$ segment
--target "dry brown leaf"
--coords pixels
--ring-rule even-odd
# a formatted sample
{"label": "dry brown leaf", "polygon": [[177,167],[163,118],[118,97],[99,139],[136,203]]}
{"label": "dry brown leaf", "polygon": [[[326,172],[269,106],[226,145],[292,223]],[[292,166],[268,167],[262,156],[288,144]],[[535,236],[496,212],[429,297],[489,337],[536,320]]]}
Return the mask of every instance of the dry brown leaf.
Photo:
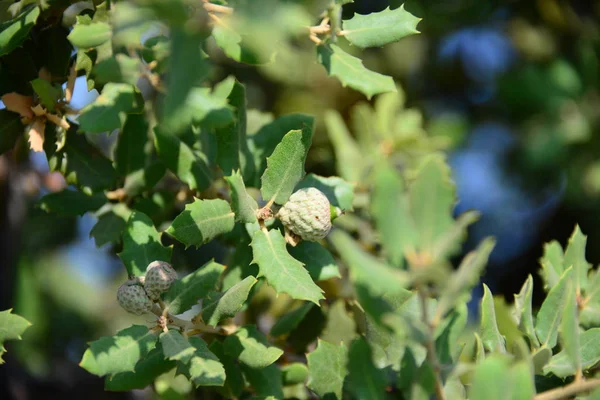
{"label": "dry brown leaf", "polygon": [[34,107],[31,108],[31,109],[35,115],[35,116],[39,117],[44,116],[48,113],[47,112],[42,105],[39,104]]}
{"label": "dry brown leaf", "polygon": [[55,114],[52,114],[48,113],[47,115],[46,113],[46,118],[51,122],[58,126],[63,128],[63,129],[67,130],[70,128],[70,124],[67,121],[65,117],[60,117]]}
{"label": "dry brown leaf", "polygon": [[33,104],[33,97],[29,96],[25,96],[15,92],[5,94],[0,98],[5,105],[7,110],[18,113],[24,118],[33,119],[34,114],[31,108]]}
{"label": "dry brown leaf", "polygon": [[75,83],[75,81],[77,77],[77,71],[75,67],[75,64],[73,64],[70,69],[70,71],[65,92],[65,99],[68,104],[71,100],[73,94]]}
{"label": "dry brown leaf", "polygon": [[36,118],[31,127],[29,131],[29,141],[30,149],[36,152],[43,152],[44,138],[45,133],[46,121],[44,118]]}

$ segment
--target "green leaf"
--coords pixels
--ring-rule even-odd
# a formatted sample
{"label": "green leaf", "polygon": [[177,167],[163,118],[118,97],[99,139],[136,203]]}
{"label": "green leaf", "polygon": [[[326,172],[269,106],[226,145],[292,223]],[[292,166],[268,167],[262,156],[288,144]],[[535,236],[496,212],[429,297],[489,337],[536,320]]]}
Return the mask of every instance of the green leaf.
{"label": "green leaf", "polygon": [[273,326],[270,331],[270,335],[274,337],[284,335],[289,333],[295,329],[300,323],[304,318],[308,312],[315,304],[309,303],[304,303],[299,307],[281,316]]}
{"label": "green leaf", "polygon": [[218,282],[219,278],[225,267],[213,261],[210,261],[192,273],[174,282],[163,296],[163,301],[165,302],[167,311],[175,315],[189,310],[193,305],[197,304],[198,300],[205,297],[209,292],[214,290]]}
{"label": "green leaf", "polygon": [[184,211],[178,215],[167,230],[167,233],[182,243],[187,247],[193,245],[197,247],[210,241],[220,235],[231,231],[235,225],[234,215],[227,201],[220,199],[201,200],[195,199],[193,203],[187,204]]}
{"label": "green leaf", "polygon": [[249,64],[259,64],[260,60],[243,44],[243,38],[233,27],[230,20],[226,18],[225,23],[215,24],[212,33],[215,42],[223,51],[228,57],[238,62]]}
{"label": "green leaf", "polygon": [[[581,368],[585,371],[594,366],[600,361],[600,328],[592,328],[581,333],[579,340],[579,346],[577,350],[580,355]],[[575,375],[576,371],[573,366],[571,358],[565,349],[552,357],[549,363],[543,369],[544,374],[552,373],[560,378],[565,378],[569,376]]]}
{"label": "green leaf", "polygon": [[128,84],[136,86],[138,80],[142,75],[142,65],[139,59],[130,57],[123,54],[117,54],[109,58],[104,59],[95,65],[93,70],[97,82],[104,84],[111,82]]}
{"label": "green leaf", "polygon": [[155,348],[158,338],[157,334],[149,330],[147,326],[134,325],[126,329],[122,330],[112,337],[104,337],[96,341],[91,343],[89,348],[85,352],[79,365],[94,375],[100,376],[111,375],[123,372],[133,372],[137,362],[144,358],[149,352]]}
{"label": "green leaf", "polygon": [[341,278],[340,272],[335,260],[329,251],[318,242],[313,242],[303,241],[294,247],[289,247],[289,252],[294,258],[302,263],[314,281],[322,281],[334,278]]}
{"label": "green leaf", "polygon": [[93,79],[90,78],[91,73],[95,61],[91,59],[93,58],[83,49],[78,49],[75,63],[75,67],[76,71],[84,70],[85,74],[87,83],[87,90],[90,91],[95,88],[95,83]]}
{"label": "green leaf", "polygon": [[556,241],[552,241],[544,245],[544,254],[539,263],[542,265],[542,271],[541,275],[544,281],[546,290],[549,290],[557,284],[565,269],[564,266],[564,256],[562,246]]}
{"label": "green leaf", "polygon": [[330,76],[338,77],[343,86],[348,86],[365,94],[370,99],[374,94],[397,91],[392,78],[369,70],[364,67],[361,60],[347,53],[335,44],[329,45],[321,45],[317,47],[318,60],[325,68]]}
{"label": "green leaf", "polygon": [[171,171],[183,182],[189,185],[191,189],[204,190],[210,186],[212,181],[212,175],[205,159],[201,153],[193,150],[177,137],[162,130],[157,128],[155,131],[155,143],[156,149],[160,158]]}
{"label": "green leaf", "polygon": [[140,194],[145,191],[153,189],[156,185],[164,176],[166,172],[166,167],[161,161],[157,160],[150,164],[145,168],[135,171],[127,175],[124,182],[123,189],[128,197],[132,198]]}
{"label": "green leaf", "polygon": [[160,234],[155,228],[150,218],[141,212],[134,211],[130,216],[123,234],[123,248],[122,252],[118,254],[125,266],[130,277],[144,275],[147,267],[153,261],[160,261],[171,262],[172,247],[164,247],[161,242],[160,238]]}
{"label": "green leaf", "polygon": [[532,308],[533,278],[530,274],[523,285],[519,293],[514,295],[515,300],[514,303],[513,316],[520,329],[536,347],[539,345],[535,332]]}
{"label": "green leaf", "polygon": [[76,47],[85,49],[97,47],[109,41],[112,35],[112,33],[110,25],[104,22],[94,22],[87,24],[83,24],[79,21],[68,36],[69,41]]}
{"label": "green leaf", "polygon": [[505,341],[504,337],[501,335],[497,324],[493,296],[487,285],[484,284],[484,294],[481,303],[481,311],[480,333],[484,348],[490,352],[506,352]]}
{"label": "green leaf", "polygon": [[251,151],[254,156],[254,160],[256,167],[256,176],[251,186],[258,187],[260,184],[259,179],[264,172],[267,166],[266,158],[273,153],[276,147],[287,133],[292,130],[313,130],[314,122],[314,117],[304,114],[290,114],[282,116],[271,122],[263,126],[253,135],[248,138]]}
{"label": "green leaf", "polygon": [[367,343],[364,339],[360,338],[351,343],[348,355],[348,362],[349,380],[350,388],[356,399],[385,399],[386,376],[384,371],[376,368],[372,362],[371,351]]}
{"label": "green leaf", "polygon": [[451,178],[450,168],[441,156],[434,155],[424,161],[409,189],[409,194],[411,209],[415,226],[418,232],[418,246],[421,251],[431,252],[439,238],[454,225],[452,214],[455,202],[455,188]]}
{"label": "green leaf", "polygon": [[282,368],[282,378],[284,385],[292,385],[301,384],[305,382],[308,377],[308,370],[306,365],[300,362],[296,362],[287,365]]}
{"label": "green leaf", "polygon": [[541,306],[537,316],[535,328],[537,336],[541,344],[551,349],[556,345],[557,341],[558,330],[560,323],[562,313],[559,311],[564,309],[568,296],[567,290],[568,288],[568,282],[571,277],[573,269],[570,266],[563,274],[556,286],[551,289]]}
{"label": "green leaf", "polygon": [[531,369],[530,363],[524,360],[518,362],[512,366],[510,372],[512,385],[509,386],[512,388],[512,399],[517,400],[528,400],[534,398],[536,393],[536,389]]}
{"label": "green leaf", "polygon": [[356,336],[356,322],[354,321],[352,313],[349,313],[346,309],[345,301],[343,299],[339,299],[329,306],[327,313],[327,324],[319,338],[322,340],[337,345],[341,343],[350,343]]}
{"label": "green leaf", "polygon": [[400,175],[388,162],[378,164],[375,173],[375,180],[373,194],[371,202],[371,210],[377,229],[380,234],[383,248],[387,257],[394,266],[402,266],[405,252],[415,248],[417,236],[416,228],[413,224],[407,197],[404,193],[404,182]]}
{"label": "green leaf", "polygon": [[229,104],[235,108],[234,115],[234,122],[216,131],[216,136],[218,145],[217,158],[217,162],[223,171],[225,175],[229,175],[236,170],[240,170],[247,181],[253,178],[255,170],[253,157],[249,149],[246,137],[247,124],[246,123],[246,94],[245,87],[240,83],[236,81],[228,97]]}
{"label": "green leaf", "polygon": [[249,276],[229,289],[224,293],[215,298],[208,298],[203,302],[202,317],[206,324],[216,326],[222,319],[234,317],[241,308],[248,297],[250,291],[257,281],[255,277]]}
{"label": "green leaf", "polygon": [[255,199],[250,196],[246,190],[242,176],[239,171],[234,171],[230,176],[226,176],[225,179],[229,186],[231,191],[231,198],[232,200],[231,205],[235,213],[237,221],[244,223],[253,223],[257,222],[256,211],[258,209],[258,205]]}
{"label": "green leaf", "polygon": [[11,112],[7,110],[0,110],[0,155],[5,153],[13,148],[17,140],[24,133],[24,127],[20,120],[20,116],[16,113]]}
{"label": "green leaf", "polygon": [[82,215],[87,212],[94,211],[98,209],[108,201],[103,193],[97,193],[92,195],[88,195],[80,191],[65,189],[62,191],[48,194],[42,197],[38,202],[39,207],[45,211],[55,213],[59,215],[70,216]]}
{"label": "green leaf", "polygon": [[253,325],[247,325],[238,329],[234,334],[227,337],[224,342],[224,348],[226,353],[238,359],[246,365],[252,368],[264,368],[274,363],[283,354],[282,350],[269,344],[265,336]]}
{"label": "green leaf", "polygon": [[101,94],[96,100],[85,107],[78,118],[78,122],[82,130],[88,133],[98,133],[109,132],[115,129],[120,129],[127,117],[127,113],[132,112],[140,105],[133,86],[129,84],[119,83],[109,83],[104,86]]}
{"label": "green leaf", "polygon": [[85,135],[76,134],[76,128],[71,128],[66,135],[66,143],[60,151],[56,151],[48,160],[51,171],[59,171],[64,175],[67,183],[77,185],[87,193],[112,187],[114,184],[117,176],[111,162],[94,146],[86,139]]}
{"label": "green leaf", "polygon": [[448,282],[442,290],[438,303],[436,314],[441,317],[465,296],[470,296],[470,291],[479,280],[483,273],[483,270],[495,245],[495,240],[492,238],[488,238],[481,242],[478,248],[467,254],[463,259],[455,273],[451,275]]}
{"label": "green leaf", "polygon": [[344,380],[348,372],[347,366],[348,360],[348,350],[344,344],[334,345],[318,339],[317,348],[307,355],[307,359],[309,374],[309,379],[307,386],[322,398],[342,399],[342,391]]}
{"label": "green leaf", "polygon": [[209,346],[210,351],[217,356],[217,357],[224,366],[226,378],[222,389],[217,389],[225,398],[235,398],[239,397],[245,385],[244,379],[240,367],[237,362],[237,360],[225,353],[222,342],[215,340]]}
{"label": "green leaf", "polygon": [[576,284],[571,278],[566,284],[566,297],[564,307],[562,310],[562,317],[560,325],[560,330],[561,346],[563,350],[567,355],[575,371],[579,371],[581,367],[580,340],[577,297]]}
{"label": "green leaf", "polygon": [[177,362],[166,360],[161,346],[159,342],[154,350],[151,351],[135,365],[134,372],[122,372],[105,378],[105,390],[110,391],[129,391],[135,389],[142,389],[152,384],[158,376],[174,368]]}
{"label": "green leaf", "polygon": [[512,385],[510,385],[510,374],[507,360],[499,355],[492,355],[484,360],[475,370],[471,386],[469,392],[469,399],[474,400],[502,400],[510,398],[510,393],[512,390]]}
{"label": "green leaf", "polygon": [[345,37],[354,45],[360,48],[375,47],[379,47],[389,43],[395,42],[404,37],[419,33],[416,27],[421,19],[414,16],[404,9],[404,4],[392,11],[389,7],[380,12],[375,12],[367,15],[355,14],[351,19],[344,21],[342,26]]}
{"label": "green leaf", "polygon": [[329,138],[331,141],[335,152],[336,164],[336,169],[341,175],[343,179],[356,185],[357,183],[362,181],[363,172],[365,167],[365,161],[363,157],[363,153],[357,143],[348,130],[344,121],[339,113],[333,110],[326,110],[324,116],[324,121],[327,128]]}
{"label": "green leaf", "polygon": [[276,147],[271,156],[267,158],[267,168],[261,178],[261,191],[263,199],[271,203],[284,204],[292,193],[297,183],[301,180],[305,173],[304,168],[306,157],[312,141],[312,130],[292,130],[285,135],[282,140]]}
{"label": "green leaf", "polygon": [[265,396],[266,399],[283,399],[284,397],[282,385],[282,380],[281,371],[276,364],[272,364],[265,368],[258,369],[249,367],[241,363],[241,368],[246,378],[258,396]]}
{"label": "green leaf", "polygon": [[196,350],[189,342],[179,331],[171,329],[171,330],[161,333],[159,338],[162,346],[165,358],[175,361],[179,361],[186,363],[190,360]]}
{"label": "green leaf", "polygon": [[31,324],[31,323],[21,316],[12,313],[12,309],[8,309],[0,312],[0,364],[5,363],[1,356],[7,351],[3,343],[8,340],[21,340],[21,336]]}
{"label": "green leaf", "polygon": [[432,248],[432,258],[436,260],[445,259],[449,259],[458,254],[462,249],[462,244],[467,237],[467,228],[474,223],[480,218],[480,212],[470,210],[460,215],[457,220],[453,223],[452,227],[438,238]]}
{"label": "green leaf", "polygon": [[293,298],[310,301],[318,305],[319,300],[323,299],[322,291],[312,280],[309,274],[303,267],[302,263],[293,258],[287,251],[285,241],[279,230],[273,230],[266,232],[262,230],[258,230],[252,236],[251,246],[253,251],[253,262],[259,266],[259,277],[264,276],[269,284],[279,293],[286,293]]}
{"label": "green leaf", "polygon": [[588,271],[590,267],[585,258],[585,251],[587,238],[582,233],[578,225],[576,227],[570,239],[564,255],[564,268],[573,267],[573,271],[575,282],[575,287],[578,293],[586,290],[588,285]]}
{"label": "green leaf", "polygon": [[354,185],[345,181],[341,178],[334,176],[324,177],[311,173],[299,182],[294,191],[301,189],[301,188],[314,187],[318,189],[324,194],[325,194],[332,206],[337,207],[345,211],[348,210],[350,211],[354,209],[352,205],[354,198]]}
{"label": "green leaf", "polygon": [[28,37],[29,32],[36,22],[41,10],[35,5],[31,4],[24,8],[18,16],[10,20],[3,22],[0,26],[0,57],[8,54],[21,45],[21,43]]}
{"label": "green leaf", "polygon": [[97,247],[101,247],[107,243],[116,243],[120,241],[122,233],[126,226],[132,212],[124,203],[120,203],[113,205],[98,215],[98,221],[90,231],[90,237],[94,238]]}
{"label": "green leaf", "polygon": [[185,373],[196,386],[223,386],[226,378],[224,367],[215,354],[210,351],[205,341],[199,337],[195,336],[189,338],[189,342],[195,350],[187,366],[183,367],[180,363],[180,369],[186,372]]}
{"label": "green leaf", "polygon": [[46,79],[38,78],[30,82],[34,91],[37,95],[41,104],[49,111],[53,112],[55,104],[61,96],[61,91],[55,87],[49,82]]}
{"label": "green leaf", "polygon": [[142,40],[142,35],[148,31],[152,24],[155,17],[154,13],[149,8],[141,7],[131,3],[117,3],[111,5],[111,23],[113,31],[112,42],[115,47],[139,46]]}

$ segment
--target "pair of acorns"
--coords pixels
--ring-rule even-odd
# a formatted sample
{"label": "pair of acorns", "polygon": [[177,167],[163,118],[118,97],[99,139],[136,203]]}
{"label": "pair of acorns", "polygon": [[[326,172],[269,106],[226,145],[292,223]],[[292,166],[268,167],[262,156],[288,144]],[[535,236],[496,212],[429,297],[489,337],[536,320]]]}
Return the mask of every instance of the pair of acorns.
{"label": "pair of acorns", "polygon": [[128,280],[120,286],[117,292],[117,302],[128,312],[139,315],[151,311],[154,304],[160,297],[160,295],[168,290],[173,282],[178,279],[177,273],[168,262],[161,261],[153,261],[147,267],[145,275]]}

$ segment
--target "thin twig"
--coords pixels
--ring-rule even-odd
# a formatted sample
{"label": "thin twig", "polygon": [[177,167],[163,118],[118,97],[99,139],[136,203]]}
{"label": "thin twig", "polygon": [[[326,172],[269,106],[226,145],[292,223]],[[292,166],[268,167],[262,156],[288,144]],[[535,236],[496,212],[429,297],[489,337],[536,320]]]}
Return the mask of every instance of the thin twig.
{"label": "thin twig", "polygon": [[575,381],[568,385],[540,393],[534,397],[534,400],[557,400],[569,398],[578,394],[588,392],[600,386],[600,379],[592,379],[590,380],[583,380]]}
{"label": "thin twig", "polygon": [[230,7],[219,5],[213,4],[205,0],[204,0],[204,4],[203,6],[206,11],[210,13],[212,12],[224,14],[232,14],[234,10]]}
{"label": "thin twig", "polygon": [[424,288],[418,288],[418,292],[420,299],[422,311],[422,319],[428,330],[428,336],[425,344],[427,351],[427,357],[432,367],[434,378],[436,398],[439,400],[446,400],[443,384],[441,377],[441,369],[437,355],[434,341],[435,329],[433,325],[429,322],[427,306],[427,298]]}

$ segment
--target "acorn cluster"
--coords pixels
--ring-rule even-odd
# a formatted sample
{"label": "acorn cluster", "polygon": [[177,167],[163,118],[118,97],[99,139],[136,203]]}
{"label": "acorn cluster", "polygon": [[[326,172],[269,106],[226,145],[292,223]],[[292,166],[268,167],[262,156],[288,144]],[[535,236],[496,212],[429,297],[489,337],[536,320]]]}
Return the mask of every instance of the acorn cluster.
{"label": "acorn cluster", "polygon": [[117,302],[127,311],[134,314],[140,315],[146,312],[150,312],[154,303],[159,300],[161,294],[167,291],[171,285],[177,278],[177,273],[169,263],[162,261],[153,261],[147,267],[145,275],[127,281],[118,288],[117,295]]}

